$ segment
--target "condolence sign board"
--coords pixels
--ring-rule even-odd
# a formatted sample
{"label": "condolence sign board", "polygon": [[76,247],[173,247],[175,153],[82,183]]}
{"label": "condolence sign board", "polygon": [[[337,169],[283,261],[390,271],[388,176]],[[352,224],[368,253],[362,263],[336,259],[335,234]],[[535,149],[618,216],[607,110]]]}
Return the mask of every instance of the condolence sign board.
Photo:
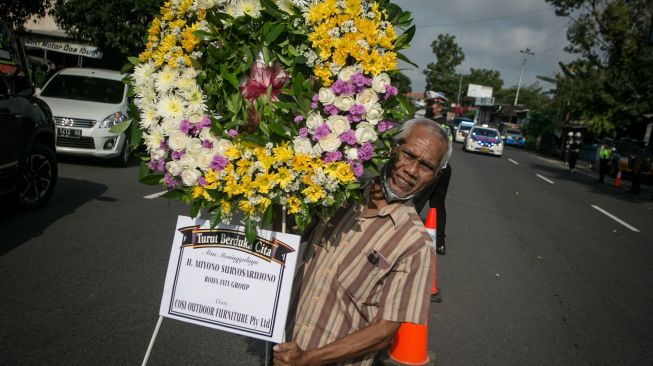
{"label": "condolence sign board", "polygon": [[208,221],[179,215],[177,222],[159,315],[179,320],[278,343],[282,342],[300,240],[299,236],[282,233],[260,230],[254,243],[247,243],[242,226],[221,225],[211,230]]}

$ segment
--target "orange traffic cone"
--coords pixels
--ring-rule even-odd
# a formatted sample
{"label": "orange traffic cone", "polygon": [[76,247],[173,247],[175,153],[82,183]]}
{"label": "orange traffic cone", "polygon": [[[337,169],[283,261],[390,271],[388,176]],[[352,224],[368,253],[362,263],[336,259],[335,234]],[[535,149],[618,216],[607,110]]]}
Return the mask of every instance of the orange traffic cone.
{"label": "orange traffic cone", "polygon": [[622,184],[622,175],[621,170],[618,170],[617,176],[616,177],[614,181],[614,187],[619,188],[621,188]]}
{"label": "orange traffic cone", "polygon": [[[422,366],[426,365],[431,366],[435,366],[435,353],[427,351],[427,324],[422,325],[411,323],[402,323],[397,332],[389,352],[381,355],[379,360],[382,365],[391,366],[417,365]],[[436,208],[430,208],[425,224],[426,230],[433,239],[434,247],[436,243]],[[439,298],[439,294],[436,283],[436,277],[434,273],[431,291],[431,302],[434,296]],[[434,256],[434,266],[435,264],[435,254]]]}
{"label": "orange traffic cone", "polygon": [[[437,210],[434,208],[430,208],[425,222],[425,227],[427,231],[432,238],[433,242],[433,247],[435,248],[437,243],[436,241],[437,219]],[[434,273],[431,290],[431,302],[441,302],[441,296],[437,287],[437,266],[436,255],[433,256],[434,266]]]}

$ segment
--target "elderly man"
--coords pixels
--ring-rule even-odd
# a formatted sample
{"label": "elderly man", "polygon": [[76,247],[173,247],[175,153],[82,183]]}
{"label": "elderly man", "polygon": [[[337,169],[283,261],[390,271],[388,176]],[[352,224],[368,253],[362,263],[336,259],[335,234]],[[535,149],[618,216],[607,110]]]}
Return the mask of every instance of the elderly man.
{"label": "elderly man", "polygon": [[337,363],[341,365],[371,365],[378,350],[388,348],[401,322],[425,324],[428,320],[431,281],[433,277],[433,249],[432,242],[412,204],[413,196],[433,181],[447,160],[452,148],[446,133],[440,125],[430,119],[415,119],[405,123],[397,137],[398,145],[393,151],[393,157],[379,178],[369,185],[365,204],[354,204],[342,209],[328,222],[320,224],[312,230],[304,259],[303,276],[299,275],[296,284],[300,285],[297,300],[291,313],[292,341],[274,346],[274,365],[319,365]]}

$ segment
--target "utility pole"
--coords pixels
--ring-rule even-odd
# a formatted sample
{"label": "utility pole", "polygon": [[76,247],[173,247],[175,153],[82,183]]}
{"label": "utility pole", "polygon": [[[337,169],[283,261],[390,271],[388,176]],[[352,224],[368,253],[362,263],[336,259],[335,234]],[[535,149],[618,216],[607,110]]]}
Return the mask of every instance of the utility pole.
{"label": "utility pole", "polygon": [[462,73],[460,74],[459,83],[459,87],[458,91],[457,100],[456,104],[459,105],[460,103],[460,98],[462,83]]}
{"label": "utility pole", "polygon": [[528,48],[524,49],[526,50],[520,50],[520,53],[524,54],[524,57],[522,63],[520,75],[516,94],[514,102],[514,106],[517,106],[518,102],[519,94],[523,76],[524,71],[527,60],[528,55],[534,55],[534,53]]}

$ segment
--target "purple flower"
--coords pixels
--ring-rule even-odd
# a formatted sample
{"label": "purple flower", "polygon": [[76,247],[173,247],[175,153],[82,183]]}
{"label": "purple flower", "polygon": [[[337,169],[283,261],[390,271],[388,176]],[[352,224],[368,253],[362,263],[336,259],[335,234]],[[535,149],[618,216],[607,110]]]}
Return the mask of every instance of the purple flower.
{"label": "purple flower", "polygon": [[324,106],[324,110],[327,114],[332,115],[337,115],[339,111],[339,109],[333,104],[328,104]]}
{"label": "purple flower", "polygon": [[379,132],[384,132],[393,128],[393,122],[389,120],[385,120],[378,123],[377,128]]}
{"label": "purple flower", "polygon": [[185,152],[180,150],[176,151],[173,151],[171,154],[171,155],[174,160],[178,160],[182,157],[184,156]]}
{"label": "purple flower", "polygon": [[339,151],[335,151],[331,152],[327,152],[322,160],[326,163],[331,162],[338,161],[342,159],[342,153]]}
{"label": "purple flower", "polygon": [[372,86],[372,79],[368,78],[363,75],[363,73],[359,73],[352,75],[351,80],[350,78],[351,83],[355,85],[357,87],[357,91],[359,91],[363,89],[368,86]]}
{"label": "purple flower", "polygon": [[352,84],[343,80],[336,80],[332,86],[331,87],[332,91],[337,95],[344,95],[351,96],[355,94],[356,90],[355,86]]}
{"label": "purple flower", "polygon": [[160,149],[163,150],[167,150],[167,143],[165,141],[161,141],[160,145],[159,146]]}
{"label": "purple flower", "polygon": [[227,165],[228,161],[225,157],[219,155],[215,155],[212,160],[210,164],[210,168],[215,169],[213,170],[219,171],[223,170],[226,165]]}
{"label": "purple flower", "polygon": [[294,117],[294,121],[295,123],[299,123],[303,121],[304,120],[304,116],[300,115],[298,115]]}
{"label": "purple flower", "polygon": [[318,141],[330,134],[330,130],[327,124],[323,123],[316,128],[313,134],[313,139],[314,141]]}
{"label": "purple flower", "polygon": [[363,175],[363,167],[361,163],[356,161],[349,160],[348,162],[353,173],[357,178]]}
{"label": "purple flower", "polygon": [[315,94],[312,98],[312,100],[311,98],[312,102],[317,103],[319,100],[319,94]]}
{"label": "purple flower", "polygon": [[356,144],[356,140],[355,131],[350,129],[339,136],[339,139],[349,145],[352,146]]}
{"label": "purple flower", "polygon": [[384,99],[386,100],[390,98],[392,96],[396,96],[398,93],[398,89],[388,84],[386,86],[386,93]]}
{"label": "purple flower", "polygon": [[202,118],[198,124],[199,127],[202,128],[207,127],[211,125],[211,121],[209,117],[205,115]]}
{"label": "purple flower", "polygon": [[213,143],[209,140],[203,140],[202,143],[202,147],[210,149],[213,148]]}
{"label": "purple flower", "polygon": [[156,171],[160,172],[164,172],[165,170],[165,163],[164,159],[159,159],[156,166]]}
{"label": "purple flower", "polygon": [[207,181],[206,181],[205,177],[202,176],[198,178],[197,183],[198,185],[203,187],[203,186],[207,185]]}
{"label": "purple flower", "polygon": [[231,138],[233,138],[237,136],[239,132],[234,129],[230,129],[229,131],[228,129],[227,135]]}
{"label": "purple flower", "polygon": [[155,171],[156,165],[156,161],[154,160],[150,160],[148,164],[149,170],[153,171],[154,169]]}
{"label": "purple flower", "polygon": [[185,119],[180,122],[180,126],[179,127],[180,131],[187,134],[191,129],[193,127],[191,123],[187,120]]}
{"label": "purple flower", "polygon": [[308,136],[308,129],[304,127],[302,128],[300,128],[298,132],[300,137],[304,137]]}
{"label": "purple flower", "polygon": [[372,144],[368,143],[364,143],[358,150],[358,158],[362,161],[366,161],[371,159],[373,155],[374,151]]}
{"label": "purple flower", "polygon": [[178,182],[169,174],[167,172],[164,176],[164,184],[169,188],[173,188],[177,186],[178,186]]}
{"label": "purple flower", "polygon": [[358,104],[353,104],[349,111],[348,118],[349,122],[359,122],[362,120],[362,116],[365,112],[365,108],[364,105]]}
{"label": "purple flower", "polygon": [[312,102],[311,105],[311,109],[316,110],[318,107],[318,103],[316,102]]}

